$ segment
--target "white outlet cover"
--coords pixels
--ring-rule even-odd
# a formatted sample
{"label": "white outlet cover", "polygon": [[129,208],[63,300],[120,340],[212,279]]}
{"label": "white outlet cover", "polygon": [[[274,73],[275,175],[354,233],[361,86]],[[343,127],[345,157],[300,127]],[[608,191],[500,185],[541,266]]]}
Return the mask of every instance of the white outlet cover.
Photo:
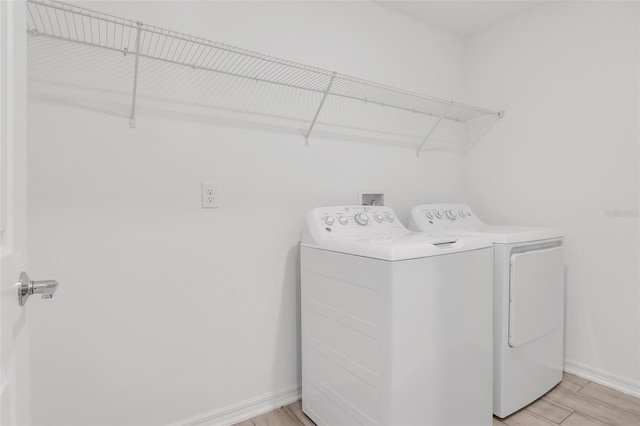
{"label": "white outlet cover", "polygon": [[219,191],[219,185],[214,183],[206,183],[202,182],[201,185],[201,208],[220,208]]}

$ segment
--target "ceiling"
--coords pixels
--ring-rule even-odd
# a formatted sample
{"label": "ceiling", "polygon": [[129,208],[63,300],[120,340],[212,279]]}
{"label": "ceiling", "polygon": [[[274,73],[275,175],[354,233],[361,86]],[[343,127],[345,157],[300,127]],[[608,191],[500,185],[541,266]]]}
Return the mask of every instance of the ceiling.
{"label": "ceiling", "polygon": [[499,23],[521,14],[528,10],[538,6],[549,0],[517,1],[513,0],[491,1],[478,0],[474,1],[455,0],[441,1],[411,1],[397,0],[395,1],[376,1],[380,5],[423,23],[442,29],[464,38],[469,37],[485,30]]}

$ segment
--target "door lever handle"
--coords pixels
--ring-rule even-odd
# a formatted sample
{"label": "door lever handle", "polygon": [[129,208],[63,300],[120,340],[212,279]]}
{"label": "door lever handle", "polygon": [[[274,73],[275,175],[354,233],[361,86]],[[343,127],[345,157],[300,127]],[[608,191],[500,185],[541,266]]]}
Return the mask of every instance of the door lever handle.
{"label": "door lever handle", "polygon": [[24,306],[30,295],[37,294],[42,294],[41,299],[51,299],[56,291],[59,285],[56,280],[52,280],[34,281],[30,279],[26,272],[22,272],[20,275],[19,282],[15,284],[18,286],[18,297],[20,306]]}

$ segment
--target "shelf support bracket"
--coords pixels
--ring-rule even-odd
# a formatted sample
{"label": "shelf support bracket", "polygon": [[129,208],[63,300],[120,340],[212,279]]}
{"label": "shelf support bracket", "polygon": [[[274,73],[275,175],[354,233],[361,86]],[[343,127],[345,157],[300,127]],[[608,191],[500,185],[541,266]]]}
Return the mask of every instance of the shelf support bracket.
{"label": "shelf support bracket", "polygon": [[504,116],[504,111],[500,111],[498,114],[494,115],[482,126],[476,131],[476,133],[469,138],[466,143],[467,149],[471,149],[477,142],[480,139],[488,132],[496,121]]}
{"label": "shelf support bracket", "polygon": [[142,22],[136,22],[137,26],[136,42],[135,47],[136,52],[134,70],[133,90],[131,114],[129,120],[129,128],[136,128],[135,114],[136,102],[137,90],[138,74],[139,66],[140,48],[141,38]]}
{"label": "shelf support bracket", "polygon": [[443,118],[445,118],[447,114],[453,105],[452,101],[448,106],[446,110],[444,112],[438,119],[429,132],[418,147],[416,151],[416,156],[420,157],[419,156],[422,149],[441,122]]}
{"label": "shelf support bracket", "polygon": [[314,127],[320,112],[330,90],[336,75],[336,72],[333,72],[331,76],[330,80],[323,94],[323,96],[314,117],[310,126],[305,136],[305,146],[308,146],[308,139]]}

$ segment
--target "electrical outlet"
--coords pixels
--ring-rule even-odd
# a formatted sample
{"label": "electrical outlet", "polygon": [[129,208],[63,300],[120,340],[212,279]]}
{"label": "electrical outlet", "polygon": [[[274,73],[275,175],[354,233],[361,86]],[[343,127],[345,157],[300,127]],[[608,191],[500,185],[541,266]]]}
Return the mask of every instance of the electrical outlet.
{"label": "electrical outlet", "polygon": [[217,184],[205,183],[201,183],[201,208],[217,208],[220,206],[219,199],[219,192]]}

